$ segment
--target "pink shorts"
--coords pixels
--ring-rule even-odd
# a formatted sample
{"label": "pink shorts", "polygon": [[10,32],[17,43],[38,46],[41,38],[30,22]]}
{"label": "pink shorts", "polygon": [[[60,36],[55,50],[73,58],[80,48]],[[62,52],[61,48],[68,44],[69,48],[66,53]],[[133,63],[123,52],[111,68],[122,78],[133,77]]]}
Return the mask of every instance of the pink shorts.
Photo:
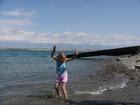
{"label": "pink shorts", "polygon": [[59,75],[57,75],[56,82],[57,83],[64,83],[68,81],[68,75],[66,70],[63,74]]}

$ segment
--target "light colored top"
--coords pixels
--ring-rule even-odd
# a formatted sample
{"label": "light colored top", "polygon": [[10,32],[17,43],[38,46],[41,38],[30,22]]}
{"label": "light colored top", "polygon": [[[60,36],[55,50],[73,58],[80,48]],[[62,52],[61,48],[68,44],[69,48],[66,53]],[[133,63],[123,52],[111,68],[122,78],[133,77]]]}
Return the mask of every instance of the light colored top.
{"label": "light colored top", "polygon": [[56,64],[57,64],[56,68],[57,66],[56,70],[56,74],[61,75],[65,72],[67,67],[65,62],[61,62],[57,61]]}

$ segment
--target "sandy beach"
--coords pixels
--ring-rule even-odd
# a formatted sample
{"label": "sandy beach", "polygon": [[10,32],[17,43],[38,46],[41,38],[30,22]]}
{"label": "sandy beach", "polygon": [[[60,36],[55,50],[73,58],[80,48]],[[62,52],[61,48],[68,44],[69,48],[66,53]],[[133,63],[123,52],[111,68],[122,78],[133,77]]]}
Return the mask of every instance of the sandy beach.
{"label": "sandy beach", "polygon": [[[140,69],[134,68],[129,65],[135,64],[139,65],[138,64],[139,54],[136,55],[127,57],[115,57],[114,59],[108,60],[102,63],[103,67],[99,70],[96,71],[95,74],[91,74],[87,75],[86,76],[81,78],[80,76],[78,80],[75,80],[73,84],[69,83],[68,84],[68,88],[69,96],[70,100],[68,102],[64,102],[63,98],[53,96],[54,92],[53,88],[53,84],[49,84],[49,88],[47,84],[34,85],[30,86],[20,86],[12,87],[13,90],[13,94],[15,91],[16,95],[15,96],[11,93],[12,95],[9,94],[1,99],[6,100],[0,105],[140,105]],[[117,82],[121,80],[122,84],[117,85],[108,87],[108,81],[117,83]],[[22,88],[24,87],[24,96],[22,93]],[[93,88],[98,88],[98,91],[94,91]],[[98,87],[102,84],[106,87]],[[90,91],[82,91],[86,89]]]}

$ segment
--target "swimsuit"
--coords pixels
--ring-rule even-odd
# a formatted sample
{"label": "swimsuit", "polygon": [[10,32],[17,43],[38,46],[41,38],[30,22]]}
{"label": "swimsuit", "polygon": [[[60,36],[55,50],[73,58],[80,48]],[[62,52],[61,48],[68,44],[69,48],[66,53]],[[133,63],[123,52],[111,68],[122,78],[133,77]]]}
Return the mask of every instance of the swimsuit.
{"label": "swimsuit", "polygon": [[58,83],[62,83],[67,82],[68,78],[68,74],[66,70],[67,66],[66,68],[66,63],[64,62],[58,62],[57,60],[57,67],[56,72],[57,76],[56,81]]}

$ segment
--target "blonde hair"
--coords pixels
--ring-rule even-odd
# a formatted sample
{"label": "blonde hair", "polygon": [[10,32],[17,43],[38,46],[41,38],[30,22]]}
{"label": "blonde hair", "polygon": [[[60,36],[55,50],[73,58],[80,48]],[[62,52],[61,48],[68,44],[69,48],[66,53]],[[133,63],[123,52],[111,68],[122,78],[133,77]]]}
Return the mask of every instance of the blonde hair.
{"label": "blonde hair", "polygon": [[57,57],[60,62],[62,62],[66,61],[66,55],[62,52],[60,52]]}

